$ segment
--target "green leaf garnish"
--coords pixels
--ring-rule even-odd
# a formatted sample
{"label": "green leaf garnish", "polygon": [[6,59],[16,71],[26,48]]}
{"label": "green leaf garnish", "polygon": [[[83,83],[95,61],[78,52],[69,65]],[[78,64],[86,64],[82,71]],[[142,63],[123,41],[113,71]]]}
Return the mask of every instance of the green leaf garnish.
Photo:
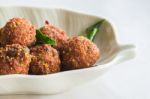
{"label": "green leaf garnish", "polygon": [[104,18],[103,20],[102,20],[87,28],[83,34],[82,35],[86,37],[90,40],[93,41],[96,35],[100,30],[100,27],[105,20]]}
{"label": "green leaf garnish", "polygon": [[57,45],[55,40],[51,38],[50,38],[46,35],[42,33],[38,28],[36,31],[36,37],[37,41],[36,44],[44,43],[47,44],[53,45]]}

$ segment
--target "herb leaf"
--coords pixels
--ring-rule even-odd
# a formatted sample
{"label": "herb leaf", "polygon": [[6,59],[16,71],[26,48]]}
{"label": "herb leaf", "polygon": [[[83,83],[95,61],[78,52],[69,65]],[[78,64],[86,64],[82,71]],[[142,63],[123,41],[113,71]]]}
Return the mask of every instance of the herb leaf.
{"label": "herb leaf", "polygon": [[100,30],[100,27],[105,20],[105,19],[99,21],[98,22],[91,26],[87,28],[83,34],[82,35],[86,37],[90,40],[93,41],[96,35]]}
{"label": "herb leaf", "polygon": [[38,28],[36,31],[36,37],[37,41],[36,44],[45,43],[45,44],[56,45],[56,41],[50,38],[46,35],[42,33]]}

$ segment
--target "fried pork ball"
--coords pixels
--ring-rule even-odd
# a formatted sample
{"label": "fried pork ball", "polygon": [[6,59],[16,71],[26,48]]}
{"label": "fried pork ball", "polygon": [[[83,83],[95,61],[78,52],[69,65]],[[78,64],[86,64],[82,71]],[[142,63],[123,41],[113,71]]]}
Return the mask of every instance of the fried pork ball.
{"label": "fried pork ball", "polygon": [[44,45],[40,45],[32,47],[31,50],[32,60],[30,64],[30,72],[31,74],[35,74],[39,75],[42,74],[48,74],[58,72],[60,71],[60,62],[61,64],[60,60],[59,55],[56,49],[55,49],[49,45],[47,44],[42,44]]}
{"label": "fried pork ball", "polygon": [[68,40],[61,49],[60,51],[61,55],[62,66],[62,70],[68,70],[77,69],[91,67],[97,60],[100,56],[100,54],[99,50],[95,44],[86,38],[82,36],[77,36],[79,37],[75,37],[68,39]]}
{"label": "fried pork ball", "polygon": [[30,61],[31,63],[31,56],[29,52],[29,49],[27,47],[19,45],[20,44],[14,44],[10,45],[6,45],[5,47],[1,47],[0,50],[0,74],[28,74],[29,66]]}
{"label": "fried pork ball", "polygon": [[40,28],[40,31],[47,35],[49,37],[55,40],[56,40],[57,44],[57,46],[53,46],[58,49],[62,46],[63,46],[63,45],[66,41],[68,38],[67,34],[62,30],[48,23],[48,21],[46,21],[44,26]]}
{"label": "fried pork ball", "polygon": [[15,17],[17,18],[13,18],[9,20],[6,24],[1,30],[0,42],[2,46],[5,46],[7,44],[18,44],[28,46],[32,45],[35,41],[36,40],[35,37],[36,33],[35,28],[29,21],[23,18],[19,18]]}

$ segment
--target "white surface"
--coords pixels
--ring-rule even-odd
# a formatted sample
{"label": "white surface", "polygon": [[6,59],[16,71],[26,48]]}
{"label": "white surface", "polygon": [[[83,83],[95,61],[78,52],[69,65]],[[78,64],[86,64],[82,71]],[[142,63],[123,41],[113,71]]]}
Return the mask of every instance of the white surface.
{"label": "white surface", "polygon": [[136,58],[132,60],[127,62],[113,67],[102,77],[91,83],[67,92],[62,94],[50,96],[0,96],[0,99],[35,99],[59,99],[57,98],[66,99],[74,99],[78,98],[85,99],[83,98],[89,99],[93,98],[94,99],[144,99],[150,99],[150,93],[149,95],[150,89],[150,76],[149,78],[150,72],[150,60],[149,62],[150,56],[149,57],[150,42],[149,35],[150,29],[149,31],[150,22],[149,17],[150,19],[150,6],[149,8],[150,1],[148,0],[102,0],[81,0],[72,1],[70,0],[16,0],[1,0],[0,5],[14,5],[14,4],[41,6],[59,6],[72,9],[74,10],[78,10],[89,13],[102,16],[105,17],[115,24],[115,28],[117,31],[117,37],[121,43],[134,43],[137,47],[137,53]]}

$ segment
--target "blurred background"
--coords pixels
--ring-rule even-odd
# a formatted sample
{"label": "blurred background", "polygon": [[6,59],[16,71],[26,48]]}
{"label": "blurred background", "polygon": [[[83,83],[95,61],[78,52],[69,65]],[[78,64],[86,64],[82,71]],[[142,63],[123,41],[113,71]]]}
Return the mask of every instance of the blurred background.
{"label": "blurred background", "polygon": [[150,28],[149,30],[150,22],[150,0],[73,0],[19,0],[0,0],[0,6],[23,6],[46,7],[51,7],[64,8],[76,11],[78,11],[99,16],[103,17],[109,20],[114,26],[119,44],[134,44],[136,47],[136,57],[133,59],[124,63],[114,66],[106,73],[103,76],[92,82],[61,94],[53,95],[6,95],[0,96],[0,99],[56,99],[75,99],[79,98],[84,99],[92,99],[90,98],[97,99],[150,99],[150,76],[149,78],[150,72],[150,61],[149,63],[150,55],[150,38],[149,40],[150,34]]}

